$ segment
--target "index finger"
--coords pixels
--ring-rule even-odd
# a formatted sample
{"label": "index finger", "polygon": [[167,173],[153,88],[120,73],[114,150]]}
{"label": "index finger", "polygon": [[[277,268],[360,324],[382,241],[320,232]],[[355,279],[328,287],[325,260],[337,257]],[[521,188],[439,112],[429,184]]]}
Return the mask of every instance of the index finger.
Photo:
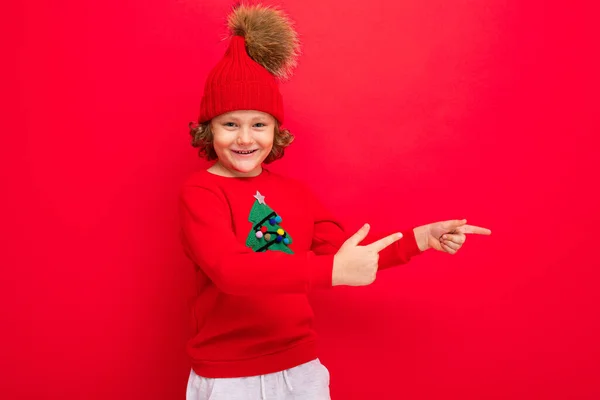
{"label": "index finger", "polygon": [[457,227],[457,231],[467,234],[491,235],[491,230],[481,227],[470,225],[464,225],[458,228]]}
{"label": "index finger", "polygon": [[403,237],[402,233],[396,233],[394,234],[393,234],[378,240],[374,242],[369,245],[365,246],[366,247],[374,251],[379,252],[383,250]]}

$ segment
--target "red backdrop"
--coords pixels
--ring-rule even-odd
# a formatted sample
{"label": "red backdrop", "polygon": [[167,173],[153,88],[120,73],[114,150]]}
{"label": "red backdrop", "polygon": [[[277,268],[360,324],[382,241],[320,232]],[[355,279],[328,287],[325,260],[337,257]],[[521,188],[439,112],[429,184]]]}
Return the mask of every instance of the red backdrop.
{"label": "red backdrop", "polygon": [[[374,285],[364,288],[340,288],[311,295],[322,340],[322,361],[330,368],[333,399],[590,399],[599,397],[598,366],[600,355],[597,232],[599,216],[597,145],[598,64],[596,7],[576,1],[561,9],[544,1],[343,1],[289,0],[281,3],[297,22],[305,50],[294,78],[282,87],[290,127],[298,139],[274,169],[305,180],[353,231],[366,221],[378,229],[393,229],[463,216],[494,231],[492,237],[470,237],[458,256],[429,252],[405,266],[382,272]],[[48,2],[31,0],[10,3],[3,15],[4,78],[2,151],[2,249],[0,253],[2,306],[2,399],[183,399],[189,364],[183,349],[188,333],[187,306],[194,292],[192,269],[179,247],[176,208],[177,190],[190,172],[204,166],[190,146],[186,124],[197,116],[204,76],[225,51],[223,23],[229,1],[158,1]]]}

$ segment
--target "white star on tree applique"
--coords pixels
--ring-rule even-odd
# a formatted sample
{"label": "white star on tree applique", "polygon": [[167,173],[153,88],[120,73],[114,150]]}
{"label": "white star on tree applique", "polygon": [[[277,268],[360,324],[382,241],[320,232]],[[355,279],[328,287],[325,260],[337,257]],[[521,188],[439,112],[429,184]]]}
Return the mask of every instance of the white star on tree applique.
{"label": "white star on tree applique", "polygon": [[264,198],[265,200],[265,196],[261,195],[259,191],[258,192],[257,190],[256,195],[253,196],[258,200],[259,204],[266,204]]}

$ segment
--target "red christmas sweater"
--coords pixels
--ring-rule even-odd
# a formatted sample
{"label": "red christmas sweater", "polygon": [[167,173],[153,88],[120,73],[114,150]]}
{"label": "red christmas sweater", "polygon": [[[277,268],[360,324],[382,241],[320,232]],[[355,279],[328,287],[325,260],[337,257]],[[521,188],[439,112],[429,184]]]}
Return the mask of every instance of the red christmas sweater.
{"label": "red christmas sweater", "polygon": [[[187,350],[192,360],[192,367],[198,375],[211,378],[237,377],[267,374],[291,368],[317,358],[316,335],[313,325],[313,313],[306,294],[313,288],[331,288],[334,255],[350,235],[300,182],[263,169],[260,175],[250,178],[228,178],[201,171],[192,175],[183,186],[180,199],[180,211],[183,247],[197,268],[198,295],[193,308],[194,337],[188,342]],[[408,262],[411,257],[420,253],[412,229],[403,232],[404,237],[380,253],[380,269]],[[369,244],[385,235],[371,235],[361,244]]]}

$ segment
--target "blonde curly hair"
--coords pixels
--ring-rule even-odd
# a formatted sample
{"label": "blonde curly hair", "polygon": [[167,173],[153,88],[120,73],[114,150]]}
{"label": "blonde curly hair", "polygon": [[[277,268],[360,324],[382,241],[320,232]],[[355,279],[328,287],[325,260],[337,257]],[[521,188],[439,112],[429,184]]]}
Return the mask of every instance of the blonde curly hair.
{"label": "blonde curly hair", "polygon": [[[192,138],[191,143],[193,147],[199,148],[198,155],[210,161],[218,159],[216,152],[213,145],[213,134],[210,121],[199,124],[194,122],[189,123],[190,134]],[[285,148],[289,146],[293,141],[294,137],[288,129],[281,129],[278,121],[275,120],[273,148],[270,153],[266,158],[264,162],[268,164],[283,157]]]}

